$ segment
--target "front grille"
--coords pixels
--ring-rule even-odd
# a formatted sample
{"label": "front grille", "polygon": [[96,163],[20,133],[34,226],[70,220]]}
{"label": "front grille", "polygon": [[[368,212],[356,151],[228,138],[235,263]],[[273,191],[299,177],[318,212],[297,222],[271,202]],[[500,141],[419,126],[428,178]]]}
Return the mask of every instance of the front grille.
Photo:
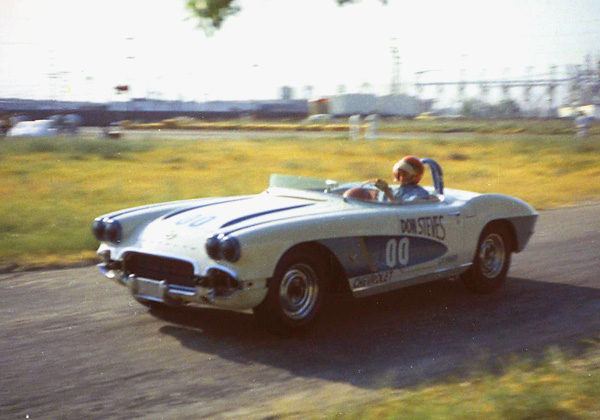
{"label": "front grille", "polygon": [[194,287],[194,269],[191,263],[177,259],[132,252],[125,255],[125,271],[136,276],[156,280],[164,280],[171,284],[190,287]]}

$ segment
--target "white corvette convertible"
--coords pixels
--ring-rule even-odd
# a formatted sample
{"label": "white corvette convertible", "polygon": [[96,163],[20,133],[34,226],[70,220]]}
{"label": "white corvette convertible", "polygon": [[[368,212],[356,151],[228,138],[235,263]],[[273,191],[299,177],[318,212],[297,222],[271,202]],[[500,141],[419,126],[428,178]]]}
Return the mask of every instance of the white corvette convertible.
{"label": "white corvette convertible", "polygon": [[[106,276],[128,287],[135,299],[148,306],[159,305],[199,304],[234,309],[251,309],[271,332],[288,333],[306,329],[314,322],[321,307],[333,291],[346,290],[358,298],[438,279],[461,276],[467,288],[475,292],[490,293],[499,288],[506,278],[512,253],[523,250],[533,232],[537,214],[531,206],[517,198],[496,194],[481,194],[444,188],[441,167],[432,159],[422,159],[430,167],[434,186],[426,188],[430,195],[428,199],[419,201],[389,201],[374,186],[357,183],[344,184],[292,176],[272,175],[269,189],[257,195],[189,200],[159,204],[125,210],[98,217],[93,224],[93,233],[101,243],[98,253],[102,260],[98,267]],[[359,186],[370,194],[352,194]]]}

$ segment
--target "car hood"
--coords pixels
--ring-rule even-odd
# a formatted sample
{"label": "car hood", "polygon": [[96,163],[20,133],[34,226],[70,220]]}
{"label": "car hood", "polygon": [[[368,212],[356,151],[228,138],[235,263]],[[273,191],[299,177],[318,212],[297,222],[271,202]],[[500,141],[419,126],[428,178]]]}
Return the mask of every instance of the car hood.
{"label": "car hood", "polygon": [[285,197],[262,194],[253,196],[225,198],[207,202],[191,203],[187,206],[168,213],[154,220],[146,226],[140,236],[141,240],[166,240],[170,242],[185,243],[193,243],[219,233],[228,233],[270,221],[332,211],[334,206],[330,205],[329,200],[319,201],[298,197]]}

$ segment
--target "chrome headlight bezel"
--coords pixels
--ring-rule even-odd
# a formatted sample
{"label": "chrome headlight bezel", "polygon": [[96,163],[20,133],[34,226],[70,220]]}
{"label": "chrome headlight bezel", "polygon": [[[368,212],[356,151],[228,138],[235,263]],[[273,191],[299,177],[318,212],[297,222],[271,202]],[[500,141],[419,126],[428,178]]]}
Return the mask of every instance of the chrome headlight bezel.
{"label": "chrome headlight bezel", "polygon": [[92,232],[94,236],[98,241],[105,242],[110,242],[116,244],[120,243],[122,239],[123,234],[123,230],[121,224],[116,220],[108,218],[99,218],[94,221],[92,227]]}
{"label": "chrome headlight bezel", "polygon": [[215,261],[224,260],[233,263],[238,261],[241,257],[241,246],[239,242],[235,237],[227,236],[223,234],[217,234],[208,238],[205,245],[205,249],[208,256]]}

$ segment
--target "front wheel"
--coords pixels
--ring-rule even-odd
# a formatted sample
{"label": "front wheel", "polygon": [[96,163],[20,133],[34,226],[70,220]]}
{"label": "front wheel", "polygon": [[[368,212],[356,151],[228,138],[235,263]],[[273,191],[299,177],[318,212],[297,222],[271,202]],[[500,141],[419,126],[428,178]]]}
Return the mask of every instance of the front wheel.
{"label": "front wheel", "polygon": [[493,293],[501,287],[505,280],[510,264],[512,248],[510,240],[511,236],[507,227],[501,224],[494,224],[486,226],[483,231],[479,240],[474,260],[472,265],[467,272],[461,276],[467,289],[477,293],[486,294]]}
{"label": "front wheel", "polygon": [[265,326],[268,331],[280,335],[289,335],[306,331],[315,321],[323,301],[323,297],[326,290],[326,283],[322,260],[308,252],[292,252],[281,259],[274,276],[269,283],[267,295],[261,304],[254,308],[254,313]]}

